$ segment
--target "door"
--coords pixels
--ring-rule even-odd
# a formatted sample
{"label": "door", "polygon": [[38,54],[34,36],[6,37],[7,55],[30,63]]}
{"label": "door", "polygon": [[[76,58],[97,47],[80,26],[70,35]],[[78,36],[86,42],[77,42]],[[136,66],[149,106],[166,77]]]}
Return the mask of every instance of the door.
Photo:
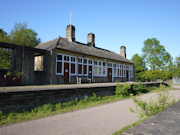
{"label": "door", "polygon": [[92,66],[89,66],[88,77],[91,78],[92,81]]}
{"label": "door", "polygon": [[64,81],[65,83],[69,83],[69,63],[64,63]]}
{"label": "door", "polygon": [[129,71],[127,69],[127,73],[126,76],[127,74],[126,78],[127,76],[127,81],[129,81]]}
{"label": "door", "polygon": [[109,82],[112,82],[112,68],[108,68],[108,78]]}

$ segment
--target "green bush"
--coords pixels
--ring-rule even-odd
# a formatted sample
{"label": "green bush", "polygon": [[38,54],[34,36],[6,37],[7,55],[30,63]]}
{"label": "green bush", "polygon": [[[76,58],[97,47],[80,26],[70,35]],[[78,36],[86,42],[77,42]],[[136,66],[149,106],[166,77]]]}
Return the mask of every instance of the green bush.
{"label": "green bush", "polygon": [[139,116],[138,117],[142,119],[143,118],[149,117],[156,114],[157,113],[169,106],[175,103],[176,102],[173,96],[169,94],[169,93],[165,86],[164,85],[160,85],[160,86],[157,90],[157,100],[152,100],[152,97],[147,103],[146,99],[144,102],[141,98],[132,96],[133,101],[136,103],[136,109],[134,110],[131,108],[129,108],[131,112],[135,113],[139,113]]}
{"label": "green bush", "polygon": [[147,91],[147,89],[146,85],[138,83],[139,84],[133,84],[133,88],[132,86],[133,91],[132,92],[134,95]]}
{"label": "green bush", "polygon": [[115,93],[116,96],[120,96],[125,97],[129,95],[129,94],[128,90],[131,89],[131,85],[126,83],[122,84],[119,84],[116,86]]}

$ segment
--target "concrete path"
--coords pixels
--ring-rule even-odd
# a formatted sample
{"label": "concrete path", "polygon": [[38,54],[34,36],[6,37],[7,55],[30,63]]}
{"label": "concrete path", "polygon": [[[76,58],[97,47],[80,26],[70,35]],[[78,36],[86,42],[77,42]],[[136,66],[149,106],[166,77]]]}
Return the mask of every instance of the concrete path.
{"label": "concrete path", "polygon": [[[85,109],[58,115],[56,115],[36,120],[29,121],[6,126],[0,127],[0,135],[109,135],[132,123],[136,122],[138,119],[135,114],[134,114],[129,111],[129,107],[135,107],[135,105],[132,100],[133,99],[128,99],[126,100],[120,101],[108,104]],[[169,92],[174,95],[176,100],[180,99],[180,90],[173,90]],[[142,98],[144,99],[148,99],[151,97],[156,97],[156,93],[148,93],[150,94],[143,95]]]}

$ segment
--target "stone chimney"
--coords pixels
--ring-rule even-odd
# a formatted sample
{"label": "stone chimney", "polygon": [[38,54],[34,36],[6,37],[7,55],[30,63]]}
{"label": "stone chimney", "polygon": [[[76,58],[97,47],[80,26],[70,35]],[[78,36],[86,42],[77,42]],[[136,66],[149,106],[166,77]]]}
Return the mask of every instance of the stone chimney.
{"label": "stone chimney", "polygon": [[75,41],[75,26],[71,25],[68,25],[66,29],[66,38],[70,40],[71,41]]}
{"label": "stone chimney", "polygon": [[126,58],[126,47],[125,46],[121,46],[120,49],[120,54],[121,56]]}
{"label": "stone chimney", "polygon": [[87,45],[94,47],[95,47],[95,35],[93,33],[89,33],[87,36]]}

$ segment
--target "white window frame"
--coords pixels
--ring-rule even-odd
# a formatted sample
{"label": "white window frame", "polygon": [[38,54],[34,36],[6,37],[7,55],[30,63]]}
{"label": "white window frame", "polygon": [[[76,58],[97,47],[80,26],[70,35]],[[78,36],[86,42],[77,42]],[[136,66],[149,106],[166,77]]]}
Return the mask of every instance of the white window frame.
{"label": "white window frame", "polygon": [[[72,75],[77,75],[77,69],[76,71],[77,67],[76,64],[77,66],[77,60],[76,56],[69,55],[65,54],[57,53],[57,55],[61,55],[62,55],[62,60],[57,60],[57,56],[56,57],[56,69],[55,74],[58,75],[64,75],[64,63],[69,63],[69,80],[71,75],[74,76]],[[57,73],[57,62],[62,62],[62,67],[61,70],[62,68],[62,73]],[[71,73],[71,63],[75,64],[75,73]],[[69,61],[65,60],[64,61],[64,57],[69,57]],[[75,58],[75,62],[73,62],[71,61],[71,57]]]}
{"label": "white window frame", "polygon": [[[88,76],[88,71],[89,69],[88,64],[88,58],[84,58],[83,61],[83,74],[84,76]],[[84,74],[84,65],[86,65],[87,69],[86,67],[86,74]],[[85,64],[84,62],[85,59],[87,62]]]}
{"label": "white window frame", "polygon": [[127,65],[123,64],[123,77],[126,77],[126,66]]}
{"label": "white window frame", "polygon": [[[94,73],[94,76],[104,76],[102,77],[107,76],[107,63],[104,61],[99,60],[94,60],[94,65],[93,70],[96,66],[97,68],[97,74]],[[103,75],[103,67],[105,67],[105,75]],[[101,74],[99,74],[99,68],[101,68]],[[97,61],[97,65],[95,65],[95,62]],[[105,64],[105,66],[103,66],[103,61]],[[102,65],[99,65],[99,61],[101,64]]]}
{"label": "white window frame", "polygon": [[[62,60],[58,60],[57,57],[56,55],[56,63],[55,74],[58,75],[64,75],[64,55],[62,54],[58,54],[57,52],[57,55],[61,55],[62,56]],[[57,62],[62,62],[62,69],[61,67],[62,72],[60,73],[57,72]]]}
{"label": "white window frame", "polygon": [[[77,66],[78,68],[78,65],[82,65],[82,72],[81,70],[82,74],[79,74],[78,72],[79,70],[77,67],[78,70],[77,72],[78,76],[83,76],[84,71],[83,73],[84,70],[84,68],[83,64],[84,66],[83,61],[84,63],[83,57],[79,57],[78,57],[77,63],[78,63]],[[79,60],[79,58],[83,60],[82,61],[81,64],[78,60]]]}

